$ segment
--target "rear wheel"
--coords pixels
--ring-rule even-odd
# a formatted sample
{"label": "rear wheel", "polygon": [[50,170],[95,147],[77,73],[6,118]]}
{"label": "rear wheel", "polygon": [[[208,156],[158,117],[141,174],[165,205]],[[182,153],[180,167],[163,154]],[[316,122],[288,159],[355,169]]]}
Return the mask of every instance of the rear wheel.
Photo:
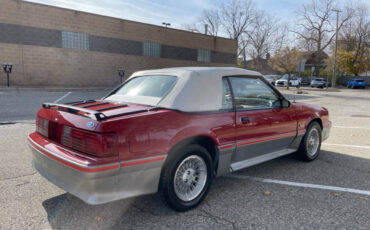
{"label": "rear wheel", "polygon": [[322,133],[320,125],[316,122],[312,122],[307,129],[306,133],[303,138],[301,142],[298,150],[296,154],[299,158],[305,161],[311,161],[317,158],[320,152],[321,143],[322,139]]}
{"label": "rear wheel", "polygon": [[186,147],[184,149],[177,152],[175,158],[165,166],[161,180],[161,192],[165,200],[170,207],[177,211],[186,211],[195,207],[200,204],[207,194],[213,179],[213,164],[210,155],[206,149],[201,146],[193,144]]}

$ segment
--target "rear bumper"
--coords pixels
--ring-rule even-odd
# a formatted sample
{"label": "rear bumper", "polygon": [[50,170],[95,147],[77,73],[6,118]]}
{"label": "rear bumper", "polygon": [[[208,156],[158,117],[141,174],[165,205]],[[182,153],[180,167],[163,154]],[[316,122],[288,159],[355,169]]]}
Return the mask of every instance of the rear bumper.
{"label": "rear bumper", "polygon": [[130,161],[120,162],[98,166],[85,166],[60,156],[55,152],[50,151],[50,142],[48,148],[44,147],[39,144],[29,136],[28,141],[30,147],[33,155],[33,165],[39,173],[51,182],[66,191],[74,195],[89,204],[100,204],[112,201],[136,196],[153,193],[157,192],[161,169],[166,156],[157,156],[152,158],[148,158]]}
{"label": "rear bumper", "polygon": [[326,85],[324,84],[311,84],[311,87],[326,87]]}

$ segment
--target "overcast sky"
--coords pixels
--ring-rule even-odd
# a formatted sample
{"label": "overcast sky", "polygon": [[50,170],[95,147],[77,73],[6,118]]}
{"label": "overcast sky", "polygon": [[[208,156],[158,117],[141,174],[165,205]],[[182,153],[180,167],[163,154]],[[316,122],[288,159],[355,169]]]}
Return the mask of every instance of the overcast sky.
{"label": "overcast sky", "polygon": [[[164,22],[168,22],[172,24],[171,26],[175,28],[180,28],[184,24],[189,24],[196,21],[205,9],[217,8],[224,0],[103,0],[26,0],[28,1],[51,5],[103,15],[153,24],[160,25]],[[294,20],[295,16],[294,12],[300,5],[310,0],[256,0],[255,2],[258,8],[267,11],[284,21],[290,22]],[[370,0],[359,0],[364,2],[370,7]],[[339,2],[345,2],[348,0],[339,0]]]}

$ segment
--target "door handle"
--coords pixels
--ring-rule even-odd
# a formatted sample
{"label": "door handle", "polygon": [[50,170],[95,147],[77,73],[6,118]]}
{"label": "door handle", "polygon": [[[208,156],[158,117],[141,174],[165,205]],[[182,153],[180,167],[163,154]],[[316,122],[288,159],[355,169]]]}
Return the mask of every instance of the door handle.
{"label": "door handle", "polygon": [[244,124],[251,122],[250,121],[249,117],[241,117],[241,122]]}

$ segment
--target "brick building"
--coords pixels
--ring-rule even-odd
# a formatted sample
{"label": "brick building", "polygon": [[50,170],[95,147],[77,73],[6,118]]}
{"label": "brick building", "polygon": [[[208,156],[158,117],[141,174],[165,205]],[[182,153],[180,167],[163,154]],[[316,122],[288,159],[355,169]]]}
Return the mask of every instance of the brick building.
{"label": "brick building", "polygon": [[[123,67],[126,71],[126,77],[136,70],[182,66],[236,66],[237,41],[228,39],[204,35],[131,21],[38,4],[15,0],[0,0],[0,62],[13,62],[13,72],[10,78],[11,85],[44,86],[111,86],[120,82],[116,70]],[[6,85],[6,75],[0,71],[0,85]]]}

